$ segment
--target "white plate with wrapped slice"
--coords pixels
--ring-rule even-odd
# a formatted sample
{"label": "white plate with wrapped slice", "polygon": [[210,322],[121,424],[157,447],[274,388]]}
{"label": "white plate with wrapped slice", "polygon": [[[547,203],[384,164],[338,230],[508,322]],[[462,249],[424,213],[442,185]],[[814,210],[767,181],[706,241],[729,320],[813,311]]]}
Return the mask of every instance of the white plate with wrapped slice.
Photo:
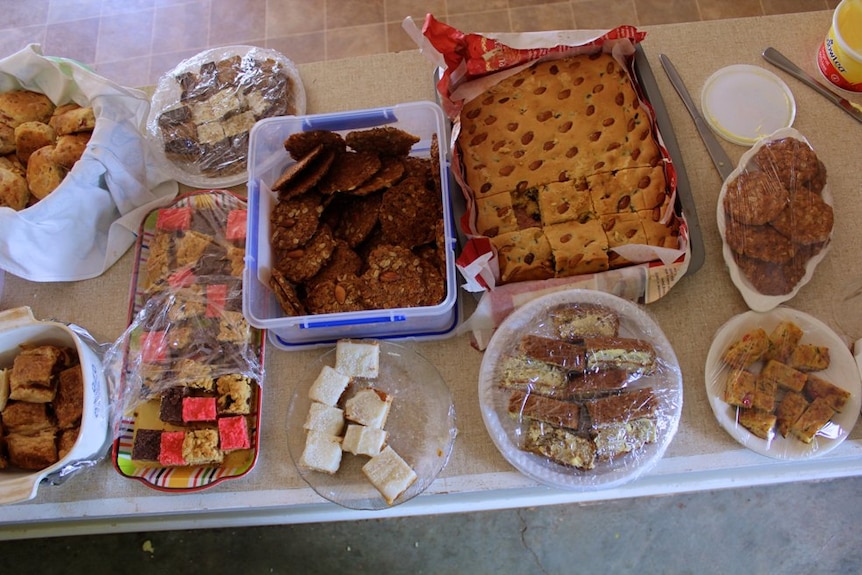
{"label": "white plate with wrapped slice", "polygon": [[339,340],[335,346],[306,367],[297,384],[288,411],[288,445],[291,456],[300,474],[312,489],[325,499],[351,509],[370,510],[384,509],[406,502],[424,491],[445,467],[452,450],[457,431],[451,393],[438,371],[432,364],[409,347],[378,340]]}
{"label": "white plate with wrapped slice", "polygon": [[247,165],[249,133],[255,122],[263,118],[306,113],[306,94],[298,70],[293,62],[277,51],[260,47],[239,45],[208,49],[182,61],[160,78],[153,94],[147,125],[147,138],[164,171],[179,182],[195,188],[209,189],[230,187],[245,182],[248,176]]}
{"label": "white plate with wrapped slice", "polygon": [[682,408],[682,377],[676,355],[660,327],[641,306],[610,294],[589,290],[574,289],[551,293],[529,302],[511,314],[498,329],[485,352],[479,375],[479,400],[484,423],[495,444],[507,461],[527,476],[551,487],[582,491],[615,487],[633,480],[653,467],[665,452],[677,430]]}
{"label": "white plate with wrapped slice", "polygon": [[723,256],[733,282],[749,307],[756,311],[767,311],[791,299],[810,281],[819,262],[825,257],[831,242],[833,224],[832,197],[827,181],[826,169],[804,136],[794,128],[783,128],[760,140],[741,157],[737,167],[724,182],[717,203],[717,224],[723,243]]}
{"label": "white plate with wrapped slice", "polygon": [[739,443],[760,454],[778,459],[793,460],[820,456],[836,448],[847,436],[856,424],[862,403],[862,381],[854,358],[840,337],[825,324],[813,316],[781,305],[768,312],[750,311],[733,317],[718,330],[710,348],[705,369],[706,390],[717,421]]}

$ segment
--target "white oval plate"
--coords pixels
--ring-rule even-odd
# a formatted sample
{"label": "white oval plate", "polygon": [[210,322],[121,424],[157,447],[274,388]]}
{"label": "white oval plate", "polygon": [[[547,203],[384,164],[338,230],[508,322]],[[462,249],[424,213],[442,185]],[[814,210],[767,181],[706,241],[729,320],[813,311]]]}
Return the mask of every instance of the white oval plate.
{"label": "white oval plate", "polygon": [[360,469],[370,458],[343,452],[339,470],[332,475],[307,469],[298,464],[304,448],[306,432],[303,427],[310,403],[308,390],[324,365],[335,366],[335,348],[330,349],[302,371],[289,406],[287,419],[289,451],[299,473],[312,489],[326,499],[347,508],[363,510],[378,510],[401,504],[422,493],[434,480],[445,466],[451,453],[457,432],[454,408],[450,391],[436,367],[409,347],[379,340],[380,350],[380,374],[373,385],[394,397],[384,428],[387,432],[387,443],[417,472],[417,480],[389,506]]}
{"label": "white oval plate", "polygon": [[[741,172],[745,170],[751,158],[766,144],[775,140],[787,137],[791,137],[802,141],[809,145],[807,139],[798,131],[792,128],[783,128],[760,140],[740,158],[738,165],[723,183],[717,202],[717,223],[723,246],[723,256],[732,280],[748,306],[753,310],[763,312],[770,310],[796,296],[800,289],[810,281],[818,264],[823,260],[831,245],[832,234],[823,249],[806,263],[806,271],[803,277],[789,293],[780,295],[765,295],[756,290],[740,269],[733,257],[733,253],[726,240],[726,232],[724,204],[724,198],[727,192],[728,183],[734,180]],[[833,206],[833,199],[827,182],[822,191],[821,196],[828,205]]]}
{"label": "white oval plate", "polygon": [[[705,368],[706,389],[712,409],[720,425],[742,445],[760,454],[778,459],[796,460],[822,455],[837,447],[847,436],[855,425],[862,405],[862,380],[854,358],[841,338],[825,324],[812,316],[787,307],[780,307],[764,313],[751,311],[735,316],[718,329],[710,348]],[[761,326],[768,334],[779,323],[786,320],[794,321],[805,333],[801,342],[829,346],[831,360],[829,368],[816,374],[850,392],[851,396],[843,410],[832,418],[832,424],[816,435],[812,443],[807,444],[792,437],[785,438],[776,432],[771,441],[759,438],[737,423],[736,417],[737,409],[724,402],[722,398],[729,369],[721,360],[723,353],[731,343],[748,331]]]}
{"label": "white oval plate", "polygon": [[704,117],[716,133],[729,141],[739,145],[750,146],[759,139],[779,129],[792,126],[796,111],[795,100],[789,88],[777,75],[761,67],[741,64],[720,68],[706,80],[701,95],[701,105]]}
{"label": "white oval plate", "polygon": [[[681,414],[683,393],[681,372],[674,351],[659,326],[641,307],[632,302],[604,292],[582,289],[571,289],[548,294],[531,301],[512,313],[498,328],[485,351],[479,374],[479,399],[482,416],[488,432],[496,446],[509,463],[527,476],[546,485],[563,489],[583,491],[615,487],[635,479],[653,467],[663,455],[676,432]],[[652,375],[643,376],[627,388],[653,387],[659,402],[657,414],[658,440],[637,451],[615,458],[611,461],[596,461],[595,469],[583,471],[561,465],[535,454],[520,449],[521,426],[507,411],[509,392],[498,387],[495,380],[496,367],[502,358],[516,348],[523,335],[532,334],[551,336],[553,326],[544,322],[549,309],[565,303],[590,303],[603,305],[614,310],[620,316],[620,336],[646,339],[656,348],[659,366]]]}

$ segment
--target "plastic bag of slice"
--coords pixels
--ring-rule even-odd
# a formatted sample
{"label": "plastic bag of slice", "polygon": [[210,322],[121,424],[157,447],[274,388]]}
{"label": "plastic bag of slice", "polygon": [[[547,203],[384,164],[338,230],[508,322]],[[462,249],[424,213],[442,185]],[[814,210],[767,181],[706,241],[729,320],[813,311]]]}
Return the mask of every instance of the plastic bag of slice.
{"label": "plastic bag of slice", "polygon": [[658,128],[654,112],[636,77],[634,59],[636,47],[646,34],[626,25],[594,37],[575,32],[493,35],[466,34],[427,16],[422,31],[425,51],[435,50],[444,68],[437,86],[441,101],[452,122],[453,175],[463,191],[466,208],[459,224],[467,242],[457,262],[469,291],[485,292],[476,314],[464,325],[473,332],[475,346],[484,348],[489,331],[516,306],[550,290],[576,287],[596,289],[646,303],[660,299],[688,269],[690,254],[687,223],[676,201],[677,173]]}

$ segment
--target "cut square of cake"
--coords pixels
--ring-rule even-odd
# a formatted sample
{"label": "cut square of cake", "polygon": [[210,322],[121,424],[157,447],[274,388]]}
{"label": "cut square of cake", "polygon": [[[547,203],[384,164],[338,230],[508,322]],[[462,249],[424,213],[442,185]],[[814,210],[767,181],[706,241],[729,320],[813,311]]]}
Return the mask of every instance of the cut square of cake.
{"label": "cut square of cake", "polygon": [[183,446],[185,438],[185,431],[163,431],[160,436],[159,463],[164,466],[182,466],[187,464],[183,454]]}
{"label": "cut square of cake", "polygon": [[330,366],[324,365],[309,389],[308,395],[311,400],[328,405],[336,405],[350,381],[350,376],[343,373]]}
{"label": "cut square of cake", "polygon": [[200,422],[215,421],[217,413],[215,397],[182,397],[182,418],[183,422]]}
{"label": "cut square of cake", "polygon": [[173,232],[176,231],[183,231],[189,229],[191,223],[192,211],[191,207],[178,207],[174,208],[164,208],[158,211],[156,225],[157,230]]}
{"label": "cut square of cake", "polygon": [[816,435],[831,419],[835,412],[831,406],[829,400],[823,397],[819,397],[814,399],[800,416],[791,426],[790,430],[793,435],[805,443],[811,443]]}
{"label": "cut square of cake", "polygon": [[374,456],[380,453],[386,443],[387,433],[384,429],[373,428],[357,424],[348,424],[342,443],[342,450],[358,455]]}
{"label": "cut square of cake", "polygon": [[240,374],[230,374],[219,377],[216,381],[216,389],[218,394],[217,401],[217,410],[219,414],[246,415],[251,412],[251,404],[253,392],[251,380],[247,377]]}
{"label": "cut square of cake", "polygon": [[346,419],[369,427],[384,428],[392,403],[392,396],[379,389],[373,388],[362,388],[346,401],[344,412]]}
{"label": "cut square of cake", "polygon": [[390,446],[386,446],[379,454],[374,456],[362,466],[362,471],[387,502],[390,505],[417,480],[417,474],[397,452]]}
{"label": "cut square of cake", "polygon": [[609,267],[608,251],[609,247],[607,238],[599,220],[589,220],[585,222],[570,222],[546,226],[544,232],[553,256],[555,274],[559,277],[564,277],[606,271]]}
{"label": "cut square of cake", "polygon": [[332,474],[338,471],[341,461],[342,453],[341,442],[341,438],[329,434],[312,430],[307,433],[305,445],[303,452],[300,458],[299,465],[307,469]]}
{"label": "cut square of cake", "polygon": [[223,451],[227,452],[242,449],[247,449],[251,448],[251,440],[249,430],[249,425],[245,416],[227,416],[218,419],[219,448]]}
{"label": "cut square of cake", "polygon": [[143,429],[139,428],[135,432],[131,456],[133,460],[152,461],[158,461],[161,448],[161,439],[162,431],[153,429]]}
{"label": "cut square of cake", "polygon": [[182,448],[182,455],[187,465],[207,465],[218,464],[222,462],[225,454],[219,449],[219,437],[217,429],[194,429],[196,430],[186,431],[184,436]]}
{"label": "cut square of cake", "polygon": [[851,396],[850,392],[839,387],[823,378],[816,376],[812,374],[808,374],[806,382],[803,387],[803,391],[806,397],[812,401],[818,398],[824,399],[829,406],[837,412],[841,412]]}
{"label": "cut square of cake", "polygon": [[496,249],[502,282],[510,282],[548,279],[554,277],[554,265],[552,257],[552,246],[540,227],[533,227],[501,234],[490,238],[492,246]]}
{"label": "cut square of cake", "polygon": [[379,356],[380,352],[379,343],[374,341],[363,341],[339,340],[336,345],[336,362],[335,369],[346,376],[374,379],[379,376]]}
{"label": "cut square of cake", "polygon": [[518,222],[516,217],[511,195],[508,191],[486,197],[476,198],[476,229],[479,234],[489,237],[518,230]]}
{"label": "cut square of cake", "polygon": [[589,190],[578,190],[572,181],[565,182],[550,182],[539,187],[538,203],[543,225],[550,225],[571,221],[584,222],[597,217]]}
{"label": "cut square of cake", "polygon": [[38,403],[47,403],[53,400],[56,392],[57,382],[54,376],[63,356],[62,350],[53,346],[39,346],[23,350],[15,356],[9,380],[9,399]]}
{"label": "cut square of cake", "polygon": [[318,431],[329,435],[336,436],[340,435],[344,428],[344,411],[336,407],[313,401],[310,405],[303,427],[304,429]]}

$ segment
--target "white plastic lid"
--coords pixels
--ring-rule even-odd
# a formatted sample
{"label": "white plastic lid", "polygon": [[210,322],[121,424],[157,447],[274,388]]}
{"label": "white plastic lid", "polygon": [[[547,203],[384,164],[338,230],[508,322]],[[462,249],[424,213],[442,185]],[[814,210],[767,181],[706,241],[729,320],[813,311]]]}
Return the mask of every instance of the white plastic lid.
{"label": "white plastic lid", "polygon": [[718,70],[705,81],[701,96],[701,107],[706,120],[714,131],[724,138],[736,144],[748,146],[781,128],[791,127],[795,118],[796,107],[794,98],[788,86],[775,74],[761,67],[749,65],[733,65]]}

